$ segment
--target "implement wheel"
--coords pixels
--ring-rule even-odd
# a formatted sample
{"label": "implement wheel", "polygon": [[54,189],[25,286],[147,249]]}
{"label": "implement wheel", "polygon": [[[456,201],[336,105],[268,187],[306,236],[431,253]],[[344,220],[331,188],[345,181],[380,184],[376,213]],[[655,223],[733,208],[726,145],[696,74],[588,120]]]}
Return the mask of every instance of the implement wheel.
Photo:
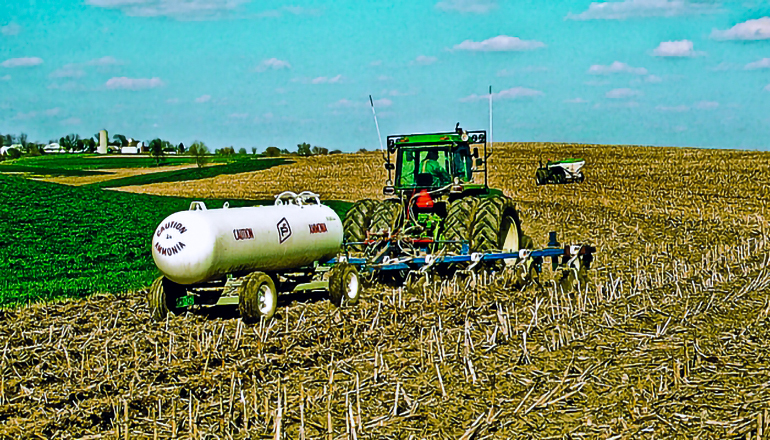
{"label": "implement wheel", "polygon": [[260,317],[264,317],[265,321],[270,320],[274,315],[276,310],[278,297],[275,285],[271,277],[262,272],[253,272],[245,277],[239,293],[239,311],[244,322],[251,323],[259,322]]}
{"label": "implement wheel", "polygon": [[[366,234],[369,229],[376,201],[369,199],[364,199],[355,203],[346,214],[343,221],[344,239],[345,242],[363,242],[366,238]],[[354,250],[361,250],[362,246],[358,245],[351,248]]]}
{"label": "implement wheel", "polygon": [[168,279],[163,275],[153,282],[149,290],[148,301],[152,318],[157,321],[161,321],[165,319],[170,312],[176,314],[180,312],[182,308],[177,307],[177,300],[186,295],[186,288]]}
{"label": "implement wheel", "polygon": [[361,291],[361,279],[355,266],[348,263],[340,263],[333,267],[329,274],[329,292],[331,301],[335,306],[340,307],[346,304],[351,305],[357,304],[359,300]]}

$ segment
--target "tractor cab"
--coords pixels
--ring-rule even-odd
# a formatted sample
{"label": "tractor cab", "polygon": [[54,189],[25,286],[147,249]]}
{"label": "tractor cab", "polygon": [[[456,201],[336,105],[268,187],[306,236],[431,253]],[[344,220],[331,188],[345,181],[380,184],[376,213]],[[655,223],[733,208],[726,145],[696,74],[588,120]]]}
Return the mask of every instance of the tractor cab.
{"label": "tractor cab", "polygon": [[[466,132],[457,125],[455,132],[388,136],[388,150],[386,167],[389,171],[389,181],[385,189],[385,194],[393,194],[397,192],[412,192],[416,190],[424,190],[433,191],[445,188],[450,192],[461,192],[465,190],[486,188],[486,135],[486,131]],[[483,147],[483,153],[479,153],[479,146]],[[395,171],[394,180],[390,174]]]}

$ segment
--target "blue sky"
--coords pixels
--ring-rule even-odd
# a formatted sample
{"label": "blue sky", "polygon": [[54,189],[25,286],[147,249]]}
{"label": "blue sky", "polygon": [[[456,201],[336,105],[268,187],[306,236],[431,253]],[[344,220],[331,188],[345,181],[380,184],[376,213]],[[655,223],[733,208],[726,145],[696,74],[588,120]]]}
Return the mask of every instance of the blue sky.
{"label": "blue sky", "polygon": [[212,149],[225,146],[294,148],[301,142],[348,151],[379,146],[367,96],[375,97],[382,135],[450,130],[458,120],[466,129],[487,129],[487,89],[493,86],[495,140],[576,142],[770,149],[770,5],[761,1],[720,2],[707,0],[531,1],[461,0],[376,2],[298,0],[291,3],[243,0],[11,0],[0,3],[0,133],[28,133],[30,140],[46,141],[72,132],[89,137],[102,128],[141,140],[159,137],[175,142],[205,141]]}

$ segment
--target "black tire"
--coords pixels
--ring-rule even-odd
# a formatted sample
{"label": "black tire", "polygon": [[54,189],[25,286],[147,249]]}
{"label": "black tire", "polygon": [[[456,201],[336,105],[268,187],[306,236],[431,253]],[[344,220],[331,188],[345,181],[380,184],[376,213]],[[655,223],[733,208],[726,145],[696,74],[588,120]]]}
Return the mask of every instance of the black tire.
{"label": "black tire", "polygon": [[536,172],[536,184],[539,185],[543,185],[547,183],[547,171],[544,169],[538,169]]}
{"label": "black tire", "polygon": [[508,198],[503,196],[494,196],[482,200],[477,210],[473,225],[471,243],[471,250],[475,252],[503,251],[510,252],[518,252],[523,236],[520,224],[519,216],[512,201]]}
{"label": "black tire", "polygon": [[[355,203],[346,214],[343,221],[344,237],[345,242],[363,242],[366,238],[366,234],[369,229],[374,207],[376,202],[370,199],[364,199]],[[361,246],[353,246],[353,250],[361,250]]]}
{"label": "black tire", "polygon": [[585,176],[581,171],[579,175],[576,179],[576,180],[578,183],[582,183],[584,181],[585,177]]}
{"label": "black tire", "polygon": [[392,232],[396,227],[399,213],[401,206],[400,200],[396,199],[387,199],[376,204],[372,211],[372,215],[368,230],[373,233],[378,233],[382,231],[388,231]]}
{"label": "black tire", "polygon": [[333,267],[329,274],[329,293],[331,301],[335,306],[340,307],[344,305],[353,305],[357,304],[360,298],[361,288],[361,279],[355,266],[348,263],[340,263]]}
{"label": "black tire", "polygon": [[178,314],[182,309],[177,306],[177,300],[187,293],[186,288],[182,285],[176,283],[168,279],[164,275],[156,279],[152,284],[149,290],[148,297],[148,301],[152,318],[156,321],[161,321],[165,319],[169,313]]}
{"label": "black tire", "polygon": [[271,277],[262,272],[253,272],[245,277],[240,288],[239,297],[239,311],[244,322],[251,323],[259,322],[260,318],[264,317],[265,321],[269,321],[274,316],[277,306],[278,295],[274,282]]}
{"label": "black tire", "polygon": [[[449,241],[466,241],[470,244],[472,236],[472,226],[476,211],[479,204],[479,199],[472,197],[467,197],[453,201],[447,209],[447,216],[443,228],[443,239]],[[455,253],[460,253],[462,248],[462,243],[448,243],[446,246],[447,251]]]}

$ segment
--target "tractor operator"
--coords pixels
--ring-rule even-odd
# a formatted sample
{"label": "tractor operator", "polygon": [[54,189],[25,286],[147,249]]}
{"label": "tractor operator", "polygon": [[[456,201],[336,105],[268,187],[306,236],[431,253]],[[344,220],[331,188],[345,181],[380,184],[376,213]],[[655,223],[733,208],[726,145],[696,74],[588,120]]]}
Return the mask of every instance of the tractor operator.
{"label": "tractor operator", "polygon": [[433,180],[432,185],[433,187],[437,187],[445,185],[451,182],[451,178],[445,169],[439,164],[438,160],[439,156],[438,151],[434,150],[429,150],[426,155],[420,167],[421,173],[431,175]]}

